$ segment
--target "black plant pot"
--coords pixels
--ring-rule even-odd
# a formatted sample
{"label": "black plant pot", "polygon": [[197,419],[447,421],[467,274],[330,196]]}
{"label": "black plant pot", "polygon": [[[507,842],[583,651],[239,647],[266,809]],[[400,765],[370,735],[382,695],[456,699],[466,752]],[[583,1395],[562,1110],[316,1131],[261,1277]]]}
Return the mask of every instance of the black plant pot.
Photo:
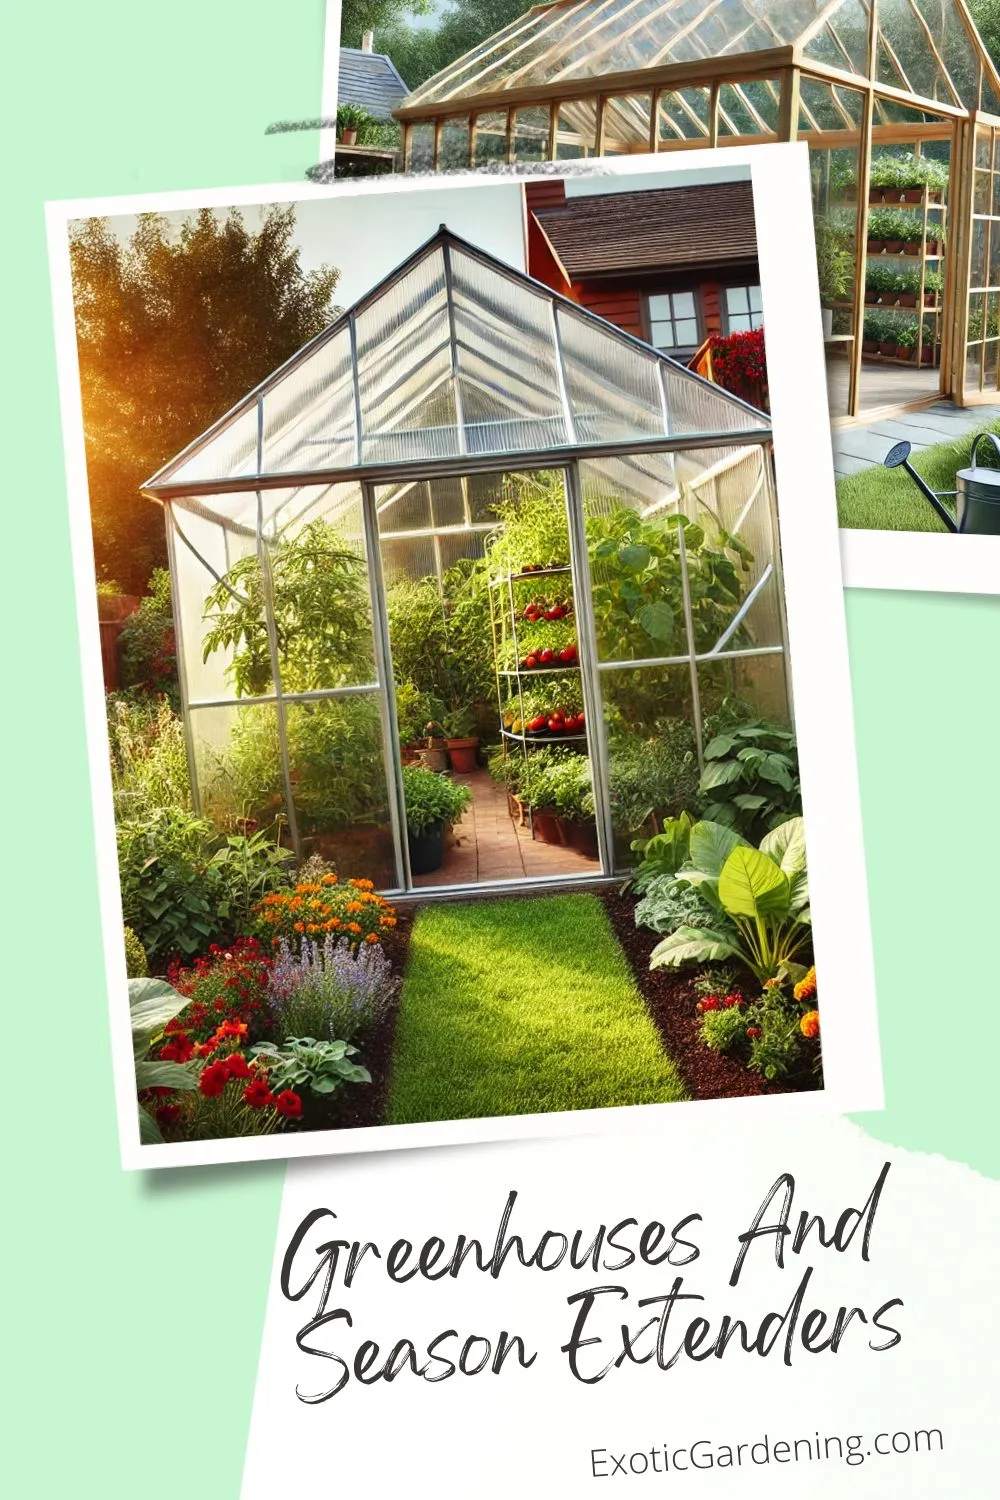
{"label": "black plant pot", "polygon": [[417,834],[408,830],[408,839],[410,870],[413,876],[430,874],[441,867],[444,857],[444,822],[439,821]]}

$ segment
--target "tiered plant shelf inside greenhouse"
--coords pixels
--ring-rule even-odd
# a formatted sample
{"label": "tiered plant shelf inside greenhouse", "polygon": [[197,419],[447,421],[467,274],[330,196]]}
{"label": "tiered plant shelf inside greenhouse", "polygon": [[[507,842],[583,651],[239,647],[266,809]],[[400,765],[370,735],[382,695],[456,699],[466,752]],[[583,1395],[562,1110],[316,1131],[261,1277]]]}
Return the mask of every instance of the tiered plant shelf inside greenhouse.
{"label": "tiered plant shelf inside greenhouse", "polygon": [[184,723],[196,809],[222,829],[271,828],[301,860],[314,852],[387,892],[607,880],[633,863],[632,844],[682,807],[706,764],[705,746],[734,700],[747,715],[788,722],[789,694],[770,425],[765,415],[444,229],[144,486],[165,509],[172,569]]}

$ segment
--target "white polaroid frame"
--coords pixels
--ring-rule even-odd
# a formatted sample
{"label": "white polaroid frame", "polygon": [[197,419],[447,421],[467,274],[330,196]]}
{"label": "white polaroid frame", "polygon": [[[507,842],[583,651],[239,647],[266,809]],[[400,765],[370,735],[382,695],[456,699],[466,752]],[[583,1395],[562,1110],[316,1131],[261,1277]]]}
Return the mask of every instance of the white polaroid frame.
{"label": "white polaroid frame", "polygon": [[[750,169],[756,214],[760,276],[767,323],[768,362],[789,649],[810,867],[815,954],[823,981],[823,1091],[406,1125],[142,1146],[139,1137],[119,888],[68,237],[68,222],[90,216],[281,203],[327,198],[342,203],[344,218],[363,212],[366,196],[489,186],[510,191],[511,177],[479,174],[361,179],[324,187],[297,184],[55,202],[46,206],[73,557],[121,1157],[125,1169],[246,1161],[651,1127],[666,1111],[687,1110],[694,1124],[706,1108],[738,1117],[878,1110],[884,1103],[832,459],[806,145],[796,143],[688,152],[667,167],[662,158],[603,159],[553,174],[639,181],[646,175],[682,180],[739,166]],[[415,246],[399,245],[400,258]]]}
{"label": "white polaroid frame", "polygon": [[1000,536],[844,528],[839,532],[844,585],[851,588],[884,589],[954,593],[1000,594]]}

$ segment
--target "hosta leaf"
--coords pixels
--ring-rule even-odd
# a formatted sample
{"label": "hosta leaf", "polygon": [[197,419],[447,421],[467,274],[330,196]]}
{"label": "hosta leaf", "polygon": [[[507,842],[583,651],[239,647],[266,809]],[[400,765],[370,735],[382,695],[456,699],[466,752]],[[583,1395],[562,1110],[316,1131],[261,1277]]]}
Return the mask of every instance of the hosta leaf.
{"label": "hosta leaf", "polygon": [[768,755],[756,765],[757,774],[763,779],[777,785],[788,791],[792,791],[793,783],[790,772],[788,759],[781,754],[773,753]]}
{"label": "hosta leaf", "polygon": [[724,909],[732,915],[756,918],[766,916],[781,916],[788,912],[790,897],[789,880],[776,862],[758,850],[747,846],[733,850],[726,860],[719,879],[719,897]]}
{"label": "hosta leaf", "polygon": [[735,795],[733,799],[734,804],[744,811],[757,811],[768,804],[769,800],[767,797],[757,794],[744,793]]}
{"label": "hosta leaf", "polygon": [[736,745],[736,740],[732,734],[719,734],[712,739],[704,750],[704,759],[709,760],[714,760],[728,753]]}
{"label": "hosta leaf", "polygon": [[139,1090],[154,1088],[169,1088],[177,1090],[192,1090],[198,1087],[198,1078],[196,1072],[189,1066],[168,1061],[140,1060],[135,1063],[136,1085]]}
{"label": "hosta leaf", "polygon": [[163,1144],[163,1137],[159,1127],[154,1118],[142,1106],[138,1106],[138,1111],[140,1131],[140,1141],[141,1145],[150,1144]]}
{"label": "hosta leaf", "polygon": [[740,956],[740,950],[723,934],[706,929],[697,929],[685,926],[666,937],[654,949],[650,958],[650,968],[667,967],[680,967],[687,964],[712,962]]}
{"label": "hosta leaf", "polygon": [[698,871],[718,877],[730,853],[738,847],[750,847],[746,840],[733,830],[721,824],[703,819],[695,825],[690,834],[690,855],[692,863]]}
{"label": "hosta leaf", "polygon": [[158,1032],[188,1004],[188,1000],[164,980],[147,978],[129,980],[129,997],[134,1050],[138,1056],[146,1047],[150,1038]]}

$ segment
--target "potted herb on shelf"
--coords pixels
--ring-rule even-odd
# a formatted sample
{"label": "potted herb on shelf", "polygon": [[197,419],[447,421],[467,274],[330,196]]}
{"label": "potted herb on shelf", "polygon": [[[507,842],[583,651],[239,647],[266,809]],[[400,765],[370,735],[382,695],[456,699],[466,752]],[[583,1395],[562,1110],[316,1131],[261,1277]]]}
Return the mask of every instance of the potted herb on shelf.
{"label": "potted herb on shelf", "polygon": [[854,258],[849,246],[851,237],[824,215],[813,217],[817,251],[817,266],[822,309],[824,338],[832,337],[834,305],[847,299],[853,276]]}
{"label": "potted herb on shelf", "polygon": [[479,739],[476,733],[476,716],[472,709],[465,707],[454,710],[445,716],[443,723],[446,746],[451,769],[458,774],[469,774],[476,770]]}
{"label": "potted herb on shelf", "polygon": [[402,775],[406,814],[410,870],[412,875],[431,874],[443,864],[446,827],[458,820],[472,799],[468,789],[445,776],[422,767],[403,767]]}
{"label": "potted herb on shelf", "polygon": [[912,323],[901,328],[898,333],[896,352],[898,358],[905,360],[913,360],[918,339],[918,331],[916,323]]}
{"label": "potted herb on shelf", "polygon": [[336,114],[337,137],[340,144],[347,146],[352,146],[356,144],[359,130],[372,118],[365,109],[353,103],[347,102],[338,106]]}

